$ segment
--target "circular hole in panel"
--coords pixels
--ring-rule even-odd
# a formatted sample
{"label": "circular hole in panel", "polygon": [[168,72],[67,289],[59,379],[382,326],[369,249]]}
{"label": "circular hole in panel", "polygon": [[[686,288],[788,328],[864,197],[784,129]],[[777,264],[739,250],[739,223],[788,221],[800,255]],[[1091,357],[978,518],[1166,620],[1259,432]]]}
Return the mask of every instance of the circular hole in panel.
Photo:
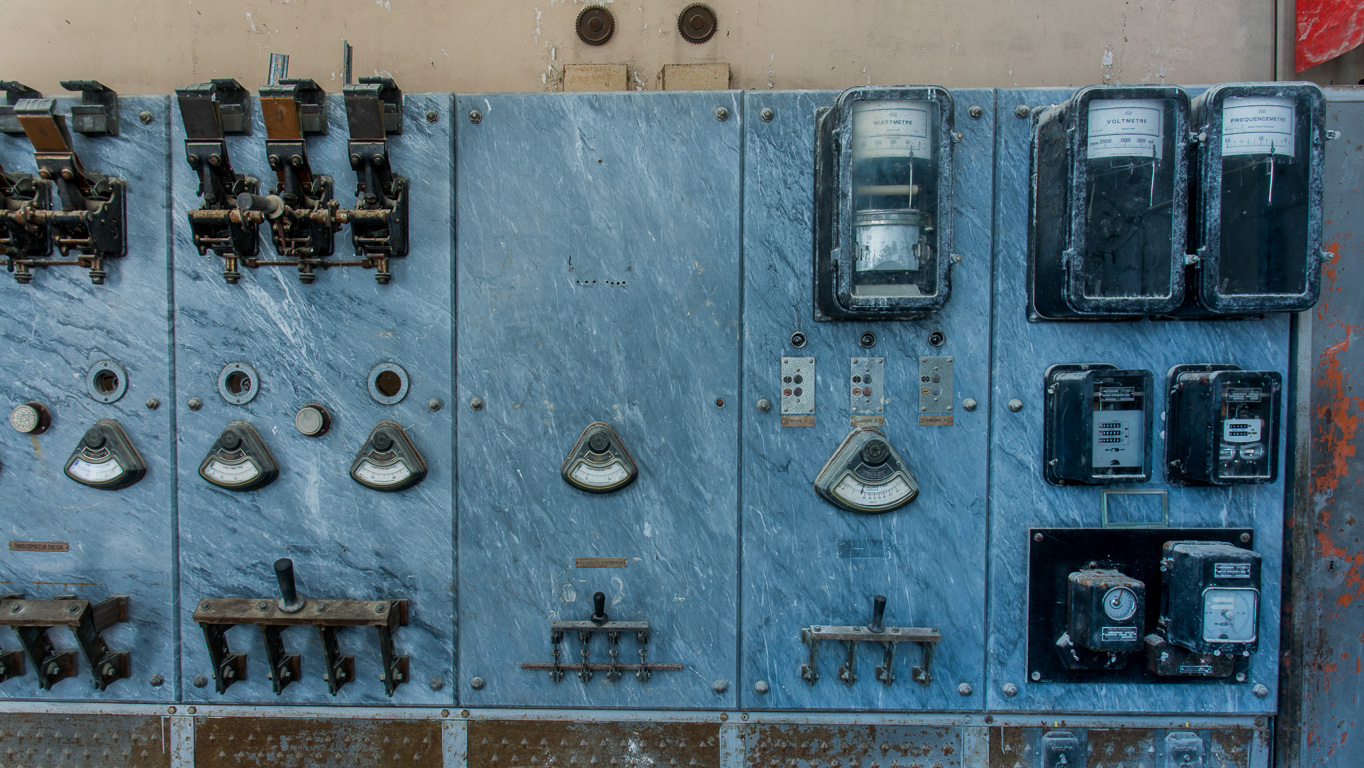
{"label": "circular hole in panel", "polygon": [[223,368],[218,378],[218,389],[220,396],[230,404],[243,405],[253,400],[259,391],[259,377],[251,366],[243,362],[232,362]]}
{"label": "circular hole in panel", "polygon": [[127,375],[122,366],[112,360],[105,360],[96,363],[87,371],[86,380],[88,392],[93,399],[103,403],[111,403],[120,399],[125,393],[127,389]]}
{"label": "circular hole in panel", "polygon": [[392,363],[381,363],[373,368],[368,377],[368,390],[372,399],[381,404],[392,405],[401,402],[407,395],[409,388],[409,381],[407,373],[402,367]]}

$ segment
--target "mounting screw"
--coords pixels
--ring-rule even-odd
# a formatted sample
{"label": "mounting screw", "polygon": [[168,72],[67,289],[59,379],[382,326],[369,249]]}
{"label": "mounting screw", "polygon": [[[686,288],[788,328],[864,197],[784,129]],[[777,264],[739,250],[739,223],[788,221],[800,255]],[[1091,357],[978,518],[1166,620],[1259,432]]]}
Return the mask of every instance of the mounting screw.
{"label": "mounting screw", "polygon": [[177,708],[174,706],[169,706],[167,709],[168,714],[174,714],[177,712]]}
{"label": "mounting screw", "polygon": [[146,400],[145,407],[149,410],[154,410],[158,409],[160,404],[158,398],[152,397]]}
{"label": "mounting screw", "polygon": [[769,399],[763,398],[756,403],[757,410],[762,413],[770,412],[772,405]]}
{"label": "mounting screw", "polygon": [[195,688],[202,688],[206,685],[208,685],[208,678],[201,675],[195,675],[193,682]]}
{"label": "mounting screw", "polygon": [[483,410],[484,402],[481,397],[474,397],[469,401],[469,405],[472,410],[477,411]]}
{"label": "mounting screw", "polygon": [[138,115],[140,121],[144,124],[150,124],[154,118],[153,114],[149,111],[143,110]]}
{"label": "mounting screw", "polygon": [[189,399],[187,403],[188,408],[192,411],[198,411],[203,405],[203,401],[199,398],[195,397]]}
{"label": "mounting screw", "polygon": [[769,684],[765,681],[759,679],[754,686],[755,692],[759,694],[766,694],[769,692],[770,688]]}
{"label": "mounting screw", "polygon": [[876,335],[869,331],[860,335],[859,342],[860,346],[867,349],[874,347],[876,343]]}
{"label": "mounting screw", "polygon": [[769,122],[773,120],[775,116],[774,109],[770,108],[763,108],[760,113],[761,120],[765,122]]}
{"label": "mounting screw", "polygon": [[712,684],[712,690],[718,694],[722,694],[726,692],[728,688],[728,683],[724,680],[715,680]]}
{"label": "mounting screw", "polygon": [[1023,402],[1016,398],[1008,400],[1007,406],[1010,411],[1016,413],[1022,410],[1023,406]]}
{"label": "mounting screw", "polygon": [[1033,671],[1030,675],[1030,679],[1036,682],[1041,680],[1041,675],[1040,671]]}
{"label": "mounting screw", "polygon": [[160,687],[164,682],[164,677],[159,674],[153,674],[149,679],[149,683],[154,687]]}
{"label": "mounting screw", "polygon": [[969,117],[973,119],[980,119],[983,115],[983,108],[977,105],[973,105],[968,110]]}
{"label": "mounting screw", "polygon": [[726,713],[721,713],[720,715],[720,719],[723,723],[724,722],[728,720],[728,714]]}
{"label": "mounting screw", "polygon": [[1033,535],[1033,541],[1038,542],[1043,541],[1043,534],[1039,532]]}
{"label": "mounting screw", "polygon": [[187,708],[187,713],[192,715],[197,713],[197,708],[193,706],[191,706]]}
{"label": "mounting screw", "polygon": [[1249,533],[1242,533],[1239,538],[1241,542],[1246,543],[1250,541],[1251,537]]}
{"label": "mounting screw", "polygon": [[442,409],[443,404],[441,400],[436,398],[433,398],[428,401],[428,409],[433,412],[436,412]]}
{"label": "mounting screw", "polygon": [[725,403],[724,398],[716,398],[715,403],[716,407],[723,407]]}
{"label": "mounting screw", "polygon": [[262,601],[257,604],[256,607],[258,611],[263,612],[268,611],[269,607],[269,603]]}
{"label": "mounting screw", "polygon": [[978,404],[976,400],[968,397],[963,400],[962,405],[963,409],[968,412],[976,410]]}
{"label": "mounting screw", "polygon": [[469,710],[465,709],[461,710],[460,717],[465,718],[469,718],[470,714]]}
{"label": "mounting screw", "polygon": [[424,115],[426,122],[433,124],[438,122],[439,117],[439,113],[435,110],[427,110]]}
{"label": "mounting screw", "polygon": [[1002,691],[1006,697],[1013,697],[1017,695],[1019,689],[1016,684],[1008,683],[1003,686]]}
{"label": "mounting screw", "polygon": [[475,690],[481,690],[485,687],[485,682],[483,678],[479,677],[473,677],[470,682],[471,688]]}
{"label": "mounting screw", "polygon": [[964,134],[961,132],[953,132],[951,135],[953,142],[960,143],[964,138]]}
{"label": "mounting screw", "polygon": [[433,677],[429,679],[429,686],[431,690],[438,691],[442,689],[444,684],[443,678],[439,677]]}
{"label": "mounting screw", "polygon": [[481,112],[476,109],[469,111],[468,118],[472,124],[477,124],[481,123],[482,117]]}
{"label": "mounting screw", "polygon": [[374,614],[382,614],[386,611],[387,607],[386,603],[377,603],[374,608]]}
{"label": "mounting screw", "polygon": [[729,110],[724,107],[718,107],[715,111],[715,116],[717,120],[723,122],[728,120],[729,116]]}
{"label": "mounting screw", "polygon": [[1236,672],[1235,678],[1237,682],[1245,682],[1246,676],[1244,672]]}
{"label": "mounting screw", "polygon": [[1015,115],[1020,119],[1024,119],[1028,118],[1030,114],[1029,106],[1020,104],[1015,107]]}
{"label": "mounting screw", "polygon": [[807,343],[807,338],[805,334],[801,332],[796,332],[790,335],[789,343],[793,347],[799,349],[805,347]]}
{"label": "mounting screw", "polygon": [[968,683],[962,682],[964,683],[959,684],[957,688],[959,694],[963,696],[970,696],[973,692],[973,687]]}
{"label": "mounting screw", "polygon": [[1269,692],[1268,688],[1263,684],[1256,684],[1252,690],[1254,695],[1259,698],[1265,698],[1268,696]]}

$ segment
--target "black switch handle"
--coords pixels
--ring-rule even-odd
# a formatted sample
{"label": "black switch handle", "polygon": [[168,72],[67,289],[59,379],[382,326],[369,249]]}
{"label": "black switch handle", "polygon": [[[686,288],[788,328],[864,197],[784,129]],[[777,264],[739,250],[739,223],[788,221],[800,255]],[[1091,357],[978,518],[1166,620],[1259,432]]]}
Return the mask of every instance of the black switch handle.
{"label": "black switch handle", "polygon": [[304,602],[297,593],[294,570],[292,560],[283,557],[275,562],[274,567],[282,598],[278,601],[278,608],[285,613],[295,613],[302,609]]}
{"label": "black switch handle", "polygon": [[886,597],[882,595],[875,595],[873,605],[873,612],[871,620],[867,626],[868,631],[875,633],[880,633],[884,631],[883,619],[886,603]]}
{"label": "black switch handle", "polygon": [[243,192],[236,197],[237,208],[242,211],[253,211],[262,213],[271,218],[277,218],[282,214],[284,206],[281,198],[275,195],[264,196]]}
{"label": "black switch handle", "polygon": [[608,622],[608,617],[605,612],[605,605],[606,597],[603,592],[596,592],[593,597],[594,607],[594,612],[589,620],[599,625]]}

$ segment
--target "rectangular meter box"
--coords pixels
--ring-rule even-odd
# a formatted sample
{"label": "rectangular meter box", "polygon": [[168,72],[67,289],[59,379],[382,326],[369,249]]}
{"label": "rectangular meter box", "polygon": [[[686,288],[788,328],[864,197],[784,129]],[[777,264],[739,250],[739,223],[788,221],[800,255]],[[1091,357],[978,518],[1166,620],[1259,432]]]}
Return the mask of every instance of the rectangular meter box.
{"label": "rectangular meter box", "polygon": [[1148,481],[1151,475],[1150,444],[1151,403],[1153,376],[1148,370],[1120,370],[1109,364],[1053,365],[1046,373],[1045,389],[1044,476],[1051,484],[1101,484]]}
{"label": "rectangular meter box", "polygon": [[1036,113],[1032,144],[1032,166],[1028,244],[1030,320],[1136,317],[1169,313],[1180,306],[1184,298],[1187,209],[1189,99],[1184,89],[1168,86],[1083,87],[1063,103]]}
{"label": "rectangular meter box", "polygon": [[1261,556],[1256,552],[1223,542],[1191,541],[1167,541],[1162,548],[1161,628],[1170,643],[1200,654],[1250,654],[1257,649]]}
{"label": "rectangular meter box", "polygon": [[1322,90],[1313,83],[1239,83],[1214,86],[1192,102],[1193,124],[1199,139],[1193,165],[1194,251],[1198,257],[1189,274],[1191,297],[1181,315],[1236,315],[1303,311],[1315,305],[1321,294],[1323,162],[1326,133]]}
{"label": "rectangular meter box", "polygon": [[1168,395],[1166,457],[1166,474],[1169,481],[1189,485],[1227,485],[1275,482],[1278,475],[1279,407],[1282,376],[1276,371],[1243,371],[1232,365],[1181,365],[1171,369],[1167,385]]}

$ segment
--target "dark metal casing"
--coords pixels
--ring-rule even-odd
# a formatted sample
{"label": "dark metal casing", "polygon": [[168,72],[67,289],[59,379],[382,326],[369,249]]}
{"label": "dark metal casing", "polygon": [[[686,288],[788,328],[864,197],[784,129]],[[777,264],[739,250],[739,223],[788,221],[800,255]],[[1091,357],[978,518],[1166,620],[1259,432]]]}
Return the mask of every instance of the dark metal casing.
{"label": "dark metal casing", "polygon": [[1275,482],[1278,478],[1281,375],[1274,371],[1242,371],[1232,365],[1188,365],[1171,368],[1167,385],[1168,405],[1166,415],[1166,476],[1169,481],[1187,485],[1228,485]]}
{"label": "dark metal casing", "polygon": [[[1258,612],[1261,577],[1261,557],[1259,553],[1230,544],[1199,541],[1167,541],[1162,548],[1162,584],[1160,625],[1168,642],[1198,653],[1226,655],[1249,655],[1258,649]],[[1243,592],[1253,603],[1252,625],[1249,634],[1239,638],[1209,639],[1209,633],[1215,631],[1206,621],[1208,612],[1215,609],[1222,592]]]}
{"label": "dark metal casing", "polygon": [[[1141,650],[1145,612],[1145,584],[1114,569],[1102,568],[1087,568],[1068,575],[1067,594],[1069,607],[1067,632],[1074,642],[1092,651],[1107,653],[1123,653]],[[1124,610],[1131,610],[1125,617],[1115,616],[1105,608],[1105,600],[1115,600],[1114,592],[1124,590],[1132,596],[1132,603]]]}
{"label": "dark metal casing", "polygon": [[1149,481],[1151,476],[1151,429],[1153,378],[1151,372],[1142,370],[1119,370],[1108,364],[1051,365],[1045,376],[1044,478],[1053,485],[1080,484],[1101,484]]}

